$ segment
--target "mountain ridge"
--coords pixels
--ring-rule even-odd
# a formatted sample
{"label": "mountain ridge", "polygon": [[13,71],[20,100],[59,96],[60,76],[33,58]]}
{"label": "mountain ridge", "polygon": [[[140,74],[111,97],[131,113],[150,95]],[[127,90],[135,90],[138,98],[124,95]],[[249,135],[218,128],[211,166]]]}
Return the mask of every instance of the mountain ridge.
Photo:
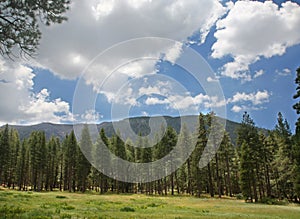
{"label": "mountain ridge", "polygon": [[[96,124],[99,131],[103,128],[107,136],[110,137],[117,132],[114,130],[114,126],[117,127],[127,127],[128,123],[132,129],[136,134],[140,134],[144,136],[149,134],[150,128],[149,124],[150,120],[155,125],[161,126],[161,117],[157,117],[155,116],[151,117],[143,116],[138,117],[132,117],[111,122],[106,121]],[[28,138],[31,132],[36,131],[44,131],[47,139],[48,139],[52,136],[62,139],[73,130],[73,125],[74,124],[58,124],[47,122],[37,124],[33,125],[9,125],[10,128],[16,129],[19,133],[20,139]],[[186,116],[178,117],[167,116],[163,116],[165,120],[167,126],[172,126],[178,133],[182,124],[180,124],[182,118],[190,123],[196,123],[198,119],[198,115],[190,115]],[[236,137],[236,130],[240,125],[240,123],[225,119],[226,121],[226,130],[229,134],[233,142],[235,141]],[[257,128],[263,132],[267,132],[267,129],[261,128]],[[217,119],[224,120],[223,118],[217,117]],[[79,125],[84,123],[79,123],[74,125]],[[123,131],[127,129],[122,128]]]}

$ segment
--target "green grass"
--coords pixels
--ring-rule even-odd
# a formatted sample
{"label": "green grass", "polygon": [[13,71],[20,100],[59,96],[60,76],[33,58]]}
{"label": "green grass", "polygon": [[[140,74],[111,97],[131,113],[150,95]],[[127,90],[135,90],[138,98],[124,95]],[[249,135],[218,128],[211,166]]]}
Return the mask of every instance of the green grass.
{"label": "green grass", "polygon": [[0,189],[0,218],[37,218],[41,219],[45,218],[167,218],[177,219],[182,218],[250,218],[256,219],[259,218],[271,219],[282,218],[296,219],[300,218],[300,206],[290,204],[285,206],[243,203],[245,201],[226,198],[220,199],[202,198],[198,198],[183,196],[165,197],[140,195],[136,194],[132,195],[119,195],[111,194],[107,195],[89,194],[85,194],[62,192],[44,192],[40,193],[30,192],[22,192]]}

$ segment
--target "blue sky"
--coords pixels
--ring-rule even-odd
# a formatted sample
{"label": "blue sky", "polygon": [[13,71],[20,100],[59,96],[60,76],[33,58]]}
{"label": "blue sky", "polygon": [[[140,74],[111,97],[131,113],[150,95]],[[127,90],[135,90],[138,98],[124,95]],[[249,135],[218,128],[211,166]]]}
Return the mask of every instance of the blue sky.
{"label": "blue sky", "polygon": [[[0,122],[14,124],[33,124],[41,122],[66,123],[77,122],[99,122],[144,115],[171,115],[194,114],[200,112],[207,112],[212,109],[225,109],[227,119],[240,122],[244,111],[249,112],[257,126],[272,129],[275,125],[278,112],[282,112],[291,125],[292,130],[297,117],[292,107],[295,102],[292,97],[296,87],[294,83],[296,70],[300,65],[300,10],[299,1],[220,1],[216,0],[206,1],[189,0],[183,1],[164,1],[136,0],[116,1],[100,0],[84,1],[74,0],[67,15],[70,19],[62,24],[49,27],[42,27],[43,36],[36,58],[32,60],[21,60],[13,63],[3,58],[0,59],[0,89],[2,102],[0,108]],[[195,51],[208,63],[195,72],[204,83],[199,83],[192,74],[177,64],[184,56],[186,48]],[[205,87],[213,87],[219,84],[225,97],[207,93]],[[86,86],[86,92],[80,94],[80,107],[74,105],[74,97],[80,86]],[[208,77],[205,70],[208,65],[212,71]]]}

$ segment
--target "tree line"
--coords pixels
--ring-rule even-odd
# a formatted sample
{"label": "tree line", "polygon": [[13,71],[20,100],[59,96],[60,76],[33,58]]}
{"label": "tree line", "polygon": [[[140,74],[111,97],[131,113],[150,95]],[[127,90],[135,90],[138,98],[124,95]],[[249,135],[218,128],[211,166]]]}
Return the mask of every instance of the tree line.
{"label": "tree line", "polygon": [[[61,141],[54,136],[47,140],[43,131],[34,131],[28,138],[21,141],[16,130],[12,129],[7,125],[0,131],[0,181],[2,185],[9,188],[23,190],[44,191],[60,190],[74,192],[79,191],[94,190],[100,193],[112,192],[119,193],[134,193],[157,194],[161,195],[188,194],[200,197],[204,194],[208,194],[212,197],[232,196],[241,195],[246,199],[257,202],[269,198],[287,199],[291,201],[299,202],[300,193],[299,148],[299,133],[292,135],[288,122],[283,118],[282,113],[278,113],[277,124],[273,130],[266,133],[259,132],[249,114],[245,113],[238,129],[236,142],[234,145],[226,131],[220,146],[209,163],[203,168],[199,168],[199,161],[208,140],[208,136],[213,129],[212,124],[213,112],[206,115],[200,114],[197,133],[190,133],[184,125],[182,133],[177,134],[173,127],[166,127],[166,131],[159,142],[151,148],[145,147],[151,143],[147,138],[140,137],[136,143],[139,147],[133,147],[130,138],[124,143],[117,133],[108,139],[103,129],[99,132],[98,141],[93,145],[87,125],[82,130],[81,139],[77,140],[73,131]],[[106,176],[93,167],[83,154],[79,145],[84,145],[85,150],[91,151],[95,159],[106,159],[101,155],[100,144],[104,144],[112,152],[117,156],[130,162],[147,163],[161,158],[170,152],[178,142],[183,149],[189,147],[194,140],[196,145],[192,154],[180,168],[170,175],[157,181],[145,183],[128,183],[117,181]]]}
{"label": "tree line", "polygon": [[[215,116],[213,112],[203,116],[200,112],[197,133],[190,133],[184,124],[182,130],[179,134],[171,127],[161,127],[161,133],[157,133],[157,139],[162,139],[152,147],[146,147],[152,144],[149,139],[140,137],[135,143],[139,147],[133,147],[130,138],[125,143],[120,137],[120,132],[108,138],[103,128],[100,132],[97,140],[93,145],[87,124],[82,130],[81,139],[77,140],[73,131],[61,141],[54,136],[47,140],[43,131],[35,131],[27,138],[21,141],[17,131],[6,126],[0,130],[0,183],[6,187],[19,190],[50,191],[57,189],[70,192],[94,190],[100,193],[112,192],[121,193],[134,193],[157,194],[161,195],[188,194],[199,197],[204,194],[208,194],[212,197],[233,196],[239,196],[252,202],[263,201],[267,199],[285,199],[296,202],[300,202],[300,116],[296,124],[295,135],[291,132],[289,124],[282,114],[278,113],[276,127],[266,133],[259,131],[250,115],[245,111],[240,126],[236,129],[237,135],[234,145],[227,132],[222,136],[213,130],[219,130],[218,123],[211,123]],[[166,177],[152,182],[144,183],[126,183],[108,177],[94,168],[82,153],[81,148],[91,153],[91,159],[97,162],[101,159],[106,162],[109,167],[112,161],[106,157],[101,150],[102,146],[106,147],[117,156],[131,162],[146,163],[160,159],[173,150],[177,142],[183,150],[195,144],[195,147],[191,155],[180,168]],[[211,134],[212,139],[222,137],[222,141],[217,151],[211,155],[212,158],[205,167],[199,168],[199,162]],[[295,82],[297,86],[294,99],[300,98],[300,68],[298,68]],[[300,115],[300,100],[293,107]]]}

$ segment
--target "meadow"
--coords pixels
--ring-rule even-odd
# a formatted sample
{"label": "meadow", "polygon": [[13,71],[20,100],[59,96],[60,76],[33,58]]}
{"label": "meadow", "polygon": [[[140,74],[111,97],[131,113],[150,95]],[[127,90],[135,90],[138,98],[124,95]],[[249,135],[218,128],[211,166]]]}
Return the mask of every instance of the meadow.
{"label": "meadow", "polygon": [[83,194],[79,193],[57,192],[22,192],[3,189],[0,190],[0,218],[37,218],[41,219],[45,218],[167,218],[173,219],[186,218],[291,218],[300,219],[300,206],[294,204],[280,205],[273,205],[244,203],[244,201],[231,198],[224,198],[220,199],[214,198],[198,198],[187,196],[150,196],[139,194],[122,195],[112,194],[101,195],[93,193],[87,193]]}

